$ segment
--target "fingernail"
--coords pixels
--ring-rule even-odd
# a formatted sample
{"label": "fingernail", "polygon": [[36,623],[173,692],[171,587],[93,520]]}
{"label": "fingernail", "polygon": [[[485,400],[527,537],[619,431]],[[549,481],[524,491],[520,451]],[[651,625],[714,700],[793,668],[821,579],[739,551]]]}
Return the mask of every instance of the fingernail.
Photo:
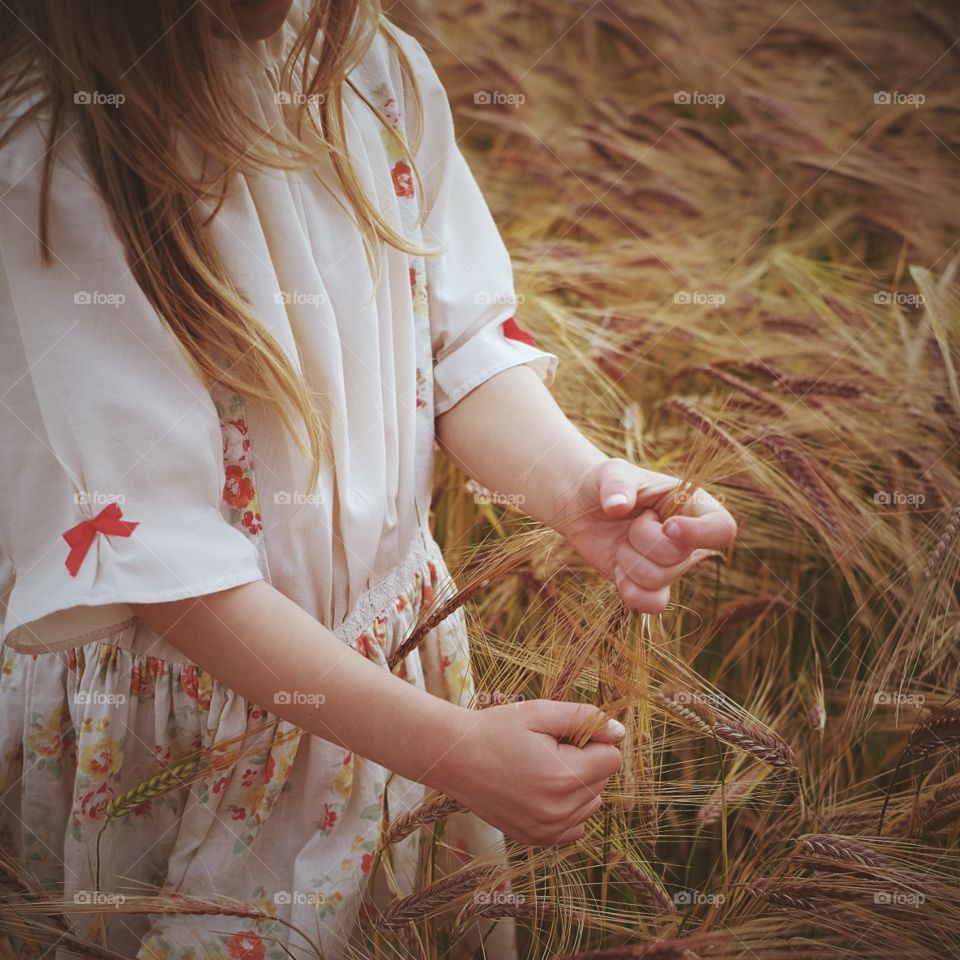
{"label": "fingernail", "polygon": [[680,524],[676,521],[671,519],[664,524],[663,529],[664,534],[669,537],[675,537],[679,535],[681,531]]}
{"label": "fingernail", "polygon": [[609,734],[619,739],[625,735],[626,729],[624,725],[615,719],[609,719],[607,725],[607,730]]}
{"label": "fingernail", "polygon": [[609,495],[608,495],[604,501],[604,508],[609,508],[621,505],[628,502],[628,496],[624,493],[614,493]]}
{"label": "fingernail", "polygon": [[614,570],[614,574],[615,582],[619,585],[622,580],[624,576],[622,569],[617,564]]}

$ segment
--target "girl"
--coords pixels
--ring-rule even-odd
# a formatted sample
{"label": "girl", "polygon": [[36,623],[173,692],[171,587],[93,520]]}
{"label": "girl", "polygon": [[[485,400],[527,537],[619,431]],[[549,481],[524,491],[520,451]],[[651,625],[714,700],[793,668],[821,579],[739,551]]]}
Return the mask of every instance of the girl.
{"label": "girl", "polygon": [[[728,545],[736,532],[730,515],[703,493],[664,525],[651,507],[677,481],[603,454],[567,421],[548,390],[559,362],[516,323],[510,260],[456,140],[445,92],[419,44],[384,21],[371,0],[149,0],[9,0],[0,14],[3,120],[0,144],[0,478],[0,593],[3,644],[0,841],[39,884],[76,902],[155,891],[242,899],[302,928],[333,958],[346,955],[385,809],[394,817],[434,787],[468,808],[448,821],[445,844],[461,860],[496,851],[505,834],[531,845],[579,839],[619,761],[620,726],[612,721],[583,750],[560,741],[594,709],[542,700],[469,711],[473,687],[462,611],[443,622],[393,671],[388,664],[421,609],[450,577],[428,526],[434,441],[482,485],[513,496],[617,584],[624,604],[654,614],[666,607],[671,583],[708,549]],[[287,927],[237,917],[79,913],[74,931],[141,958],[307,957],[307,944]],[[261,748],[210,776],[107,819],[106,804],[162,765],[249,729]],[[397,893],[416,880],[417,836],[394,848]],[[510,957],[507,929],[485,941],[489,956]]]}

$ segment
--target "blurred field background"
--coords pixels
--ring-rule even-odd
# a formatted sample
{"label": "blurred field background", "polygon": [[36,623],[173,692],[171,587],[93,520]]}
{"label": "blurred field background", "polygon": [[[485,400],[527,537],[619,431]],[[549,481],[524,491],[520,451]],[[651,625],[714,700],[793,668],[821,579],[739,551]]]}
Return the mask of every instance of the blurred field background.
{"label": "blurred field background", "polygon": [[[436,879],[407,907],[406,951],[427,957],[455,956],[465,917],[515,917],[527,957],[949,957],[960,952],[957,839],[960,832],[957,537],[960,527],[958,335],[960,14],[951,5],[853,2],[496,2],[478,2],[395,4],[390,15],[425,44],[447,86],[462,143],[513,255],[520,295],[517,319],[562,359],[554,392],[567,413],[609,453],[707,483],[739,520],[739,541],[729,555],[705,561],[674,596],[676,609],[657,619],[626,613],[610,586],[508,507],[484,501],[464,477],[439,458],[435,531],[451,557],[461,556],[482,699],[559,695],[607,705],[629,724],[628,762],[586,841],[565,851],[515,851],[497,902],[483,902],[483,871]],[[504,576],[489,570],[505,554],[518,564]],[[379,956],[396,955],[378,934]]]}

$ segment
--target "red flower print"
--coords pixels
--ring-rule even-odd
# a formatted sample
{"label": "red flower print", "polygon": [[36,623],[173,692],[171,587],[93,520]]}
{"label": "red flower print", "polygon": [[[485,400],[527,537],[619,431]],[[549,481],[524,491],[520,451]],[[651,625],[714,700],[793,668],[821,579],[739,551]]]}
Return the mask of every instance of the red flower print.
{"label": "red flower print", "polygon": [[213,793],[220,793],[229,781],[230,777],[226,775],[217,779],[212,786]]}
{"label": "red flower print", "polygon": [[245,787],[249,787],[253,784],[256,773],[254,769],[248,768],[243,771],[241,781],[241,785]]}
{"label": "red flower print", "polygon": [[365,853],[361,860],[361,870],[363,874],[368,874],[370,871],[373,863],[374,857],[373,853]]}
{"label": "red flower print", "polygon": [[367,633],[362,633],[357,640],[357,649],[361,654],[369,659],[373,659],[375,652],[375,646],[373,640]]}
{"label": "red flower print", "polygon": [[260,514],[251,511],[247,511],[243,514],[242,521],[243,526],[248,529],[251,534],[259,534],[262,529],[262,519]]}
{"label": "red flower print", "polygon": [[264,775],[264,783],[267,784],[272,781],[275,773],[276,764],[274,755],[272,753],[268,758]]}
{"label": "red flower print", "polygon": [[392,170],[392,177],[395,191],[397,196],[407,198],[414,196],[412,172],[408,164],[401,160],[396,163]]}
{"label": "red flower print", "polygon": [[329,803],[323,803],[323,813],[319,825],[319,829],[323,831],[328,831],[334,827],[338,818],[337,812],[331,807]]}
{"label": "red flower print", "polygon": [[396,608],[398,612],[402,612],[406,606],[406,601],[404,595],[398,595],[396,599]]}
{"label": "red flower print", "polygon": [[188,665],[183,669],[182,676],[182,686],[189,697],[197,702],[198,706],[205,709],[209,709],[210,705],[210,699],[208,691],[201,692],[199,688],[197,667],[193,665]]}
{"label": "red flower print", "polygon": [[242,467],[232,464],[226,467],[223,497],[228,504],[239,510],[244,510],[256,494],[251,480],[245,476]]}
{"label": "red flower print", "polygon": [[242,418],[221,422],[223,445],[223,458],[226,463],[241,463],[246,460],[250,449],[250,442],[247,425]]}
{"label": "red flower print", "polygon": [[82,816],[92,820],[98,819],[114,793],[113,789],[106,782],[80,796],[80,812]]}
{"label": "red flower print", "polygon": [[516,322],[513,316],[503,322],[503,332],[505,337],[526,343],[531,346],[536,346],[536,340],[530,333],[520,328]]}
{"label": "red flower print", "polygon": [[133,667],[131,681],[131,694],[135,696],[140,696],[147,695],[150,690],[150,676],[146,674],[141,666],[138,664]]}
{"label": "red flower print", "polygon": [[229,938],[226,943],[228,953],[233,960],[264,960],[265,950],[263,942],[259,935],[251,931],[242,931]]}
{"label": "red flower print", "polygon": [[412,265],[409,269],[409,276],[411,288],[411,293],[415,296],[417,279],[416,269]]}
{"label": "red flower print", "polygon": [[247,811],[243,807],[233,806],[231,809],[231,813],[232,819],[237,820],[241,820],[245,819],[247,815]]}

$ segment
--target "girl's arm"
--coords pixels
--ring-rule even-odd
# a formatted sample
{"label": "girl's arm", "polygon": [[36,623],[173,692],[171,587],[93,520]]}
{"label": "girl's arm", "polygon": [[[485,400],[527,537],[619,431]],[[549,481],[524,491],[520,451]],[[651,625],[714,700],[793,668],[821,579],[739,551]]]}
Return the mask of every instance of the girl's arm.
{"label": "girl's arm", "polygon": [[[620,751],[610,744],[624,734],[619,724],[598,734],[583,750],[557,741],[599,712],[594,707],[540,700],[471,711],[427,693],[363,657],[274,587],[261,580],[220,592],[171,602],[131,605],[135,615],[202,668],[248,700],[322,738],[345,747],[408,778],[445,792],[516,840],[533,844],[564,842],[583,836],[585,819],[598,809],[602,787],[620,765]],[[281,691],[295,696],[276,702]]]}
{"label": "girl's arm", "polygon": [[678,486],[677,479],[604,454],[569,421],[536,371],[524,363],[505,369],[469,392],[437,419],[437,438],[449,457],[477,481],[498,493],[512,495],[526,513],[556,529],[599,572],[616,583],[621,600],[628,606],[645,613],[661,613],[669,604],[671,583],[711,551],[727,547],[735,538],[737,526],[731,515],[706,490],[685,491],[676,514],[664,520],[658,502]]}

